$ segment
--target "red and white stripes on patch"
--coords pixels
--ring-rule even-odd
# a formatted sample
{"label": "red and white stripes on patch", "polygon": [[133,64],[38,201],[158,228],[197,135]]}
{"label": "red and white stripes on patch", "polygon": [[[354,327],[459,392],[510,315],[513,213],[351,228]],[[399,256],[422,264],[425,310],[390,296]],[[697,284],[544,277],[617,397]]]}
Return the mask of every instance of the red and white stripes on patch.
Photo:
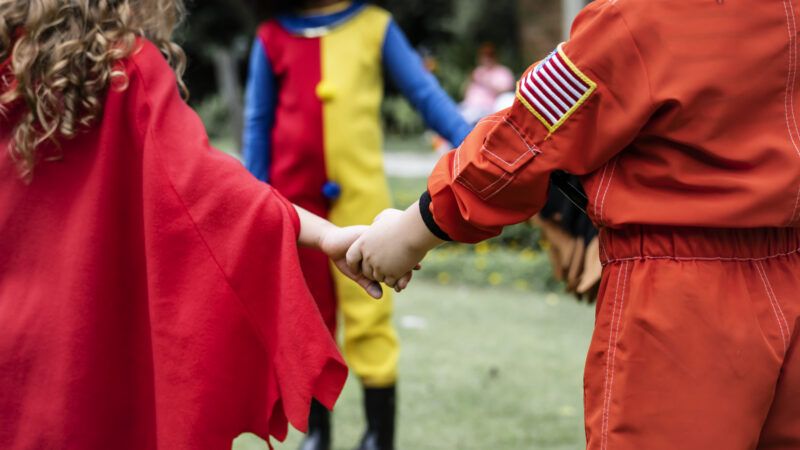
{"label": "red and white stripes on patch", "polygon": [[558,128],[580,105],[592,93],[596,86],[592,81],[578,70],[563,53],[559,48],[526,74],[520,81],[518,87],[518,96],[525,104],[547,127],[551,132]]}

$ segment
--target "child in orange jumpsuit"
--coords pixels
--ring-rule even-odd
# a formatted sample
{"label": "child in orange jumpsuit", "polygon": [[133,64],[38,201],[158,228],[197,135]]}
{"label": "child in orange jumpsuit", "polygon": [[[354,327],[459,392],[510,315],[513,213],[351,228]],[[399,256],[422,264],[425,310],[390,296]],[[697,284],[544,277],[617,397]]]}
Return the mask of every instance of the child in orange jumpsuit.
{"label": "child in orange jumpsuit", "polygon": [[392,283],[442,240],[476,242],[498,234],[503,226],[525,220],[544,206],[551,172],[561,169],[581,176],[590,200],[588,211],[601,230],[603,273],[596,323],[585,370],[585,416],[588,448],[595,450],[703,450],[800,449],[800,229],[800,131],[797,9],[792,0],[695,1],[599,0],[589,5],[576,20],[570,40],[526,72],[518,84],[516,103],[511,108],[482,121],[459,149],[441,159],[419,204],[404,212],[387,211],[349,251],[348,262],[371,278]]}

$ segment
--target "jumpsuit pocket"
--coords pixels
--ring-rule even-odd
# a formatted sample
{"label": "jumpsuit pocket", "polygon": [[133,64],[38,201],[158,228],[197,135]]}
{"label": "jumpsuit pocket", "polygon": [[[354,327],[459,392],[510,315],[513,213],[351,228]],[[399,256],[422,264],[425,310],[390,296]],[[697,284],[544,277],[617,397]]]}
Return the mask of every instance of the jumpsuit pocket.
{"label": "jumpsuit pocket", "polygon": [[483,200],[487,200],[497,194],[512,181],[517,173],[522,169],[541,152],[537,146],[529,144],[520,131],[508,118],[494,116],[483,121],[477,125],[494,127],[488,133],[484,141],[478,148],[476,157],[471,157],[462,153],[468,152],[471,144],[476,144],[466,142],[456,152],[454,160],[454,171],[456,181],[463,185]]}

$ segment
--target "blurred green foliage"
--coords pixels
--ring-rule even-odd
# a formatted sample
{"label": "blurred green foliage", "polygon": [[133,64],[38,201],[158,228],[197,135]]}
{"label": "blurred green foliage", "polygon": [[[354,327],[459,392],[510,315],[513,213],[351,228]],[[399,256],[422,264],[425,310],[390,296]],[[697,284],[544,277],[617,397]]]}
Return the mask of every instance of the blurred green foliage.
{"label": "blurred green foliage", "polygon": [[423,46],[431,50],[439,61],[440,65],[457,67],[461,72],[467,72],[474,66],[476,49],[483,43],[490,42],[496,45],[500,61],[516,69],[522,69],[519,52],[519,37],[516,31],[518,27],[517,0],[385,0],[374,2],[390,11],[411,42],[416,47]]}
{"label": "blurred green foliage", "polygon": [[195,109],[205,126],[210,139],[218,140],[221,139],[231,139],[232,135],[229,118],[229,111],[227,105],[219,95],[212,95],[207,97],[195,105]]}
{"label": "blurred green foliage", "polygon": [[[433,151],[433,144],[429,135],[423,134],[407,135],[409,136],[388,133],[384,135],[384,148],[386,152],[397,153],[412,153],[423,154],[427,151]],[[412,200],[409,204],[414,201]]]}
{"label": "blurred green foliage", "polygon": [[382,107],[382,113],[384,125],[384,131],[391,135],[411,136],[419,134],[425,131],[425,126],[419,114],[414,109],[406,99],[399,95],[385,97]]}
{"label": "blurred green foliage", "polygon": [[[427,129],[420,115],[403,96],[391,86],[387,86],[387,93],[382,106],[382,113],[386,134],[409,136],[421,133]],[[459,102],[462,98],[465,87],[470,74],[469,70],[461,67],[453,60],[436,58],[436,68],[435,75],[442,87],[454,101]]]}

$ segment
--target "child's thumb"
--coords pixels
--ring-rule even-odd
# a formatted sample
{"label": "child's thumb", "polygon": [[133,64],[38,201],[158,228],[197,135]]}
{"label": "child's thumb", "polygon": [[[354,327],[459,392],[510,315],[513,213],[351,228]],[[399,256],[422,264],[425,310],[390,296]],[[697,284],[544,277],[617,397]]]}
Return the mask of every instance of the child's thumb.
{"label": "child's thumb", "polygon": [[380,283],[370,280],[362,275],[360,275],[355,280],[369,295],[376,299],[381,299],[383,295],[383,289]]}

